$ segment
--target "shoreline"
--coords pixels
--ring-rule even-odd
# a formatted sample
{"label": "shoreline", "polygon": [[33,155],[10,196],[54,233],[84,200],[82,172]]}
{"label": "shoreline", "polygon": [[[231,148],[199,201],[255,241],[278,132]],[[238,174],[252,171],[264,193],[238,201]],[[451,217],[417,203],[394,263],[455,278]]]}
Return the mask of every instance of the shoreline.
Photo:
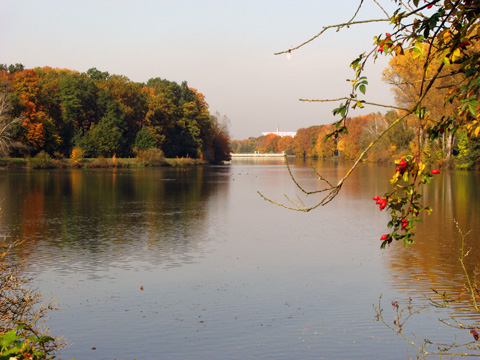
{"label": "shoreline", "polygon": [[137,158],[89,158],[79,161],[75,161],[71,159],[57,159],[51,158],[47,159],[27,158],[0,158],[0,170],[21,169],[56,169],[69,168],[73,169],[110,168],[133,168],[156,167],[182,167],[189,166],[208,165],[209,163],[201,159],[183,158],[165,158],[159,161],[151,162],[143,161]]}

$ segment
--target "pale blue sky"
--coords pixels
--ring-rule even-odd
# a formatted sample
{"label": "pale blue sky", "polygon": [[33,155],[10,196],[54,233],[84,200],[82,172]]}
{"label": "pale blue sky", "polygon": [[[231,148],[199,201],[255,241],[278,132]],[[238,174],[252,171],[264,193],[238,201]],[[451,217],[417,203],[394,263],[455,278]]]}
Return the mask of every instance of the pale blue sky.
{"label": "pale blue sky", "polygon": [[[0,14],[0,63],[22,63],[28,68],[47,66],[73,69],[83,72],[93,67],[115,74],[125,75],[133,81],[146,82],[149,78],[158,77],[179,82],[186,80],[190,86],[205,94],[211,113],[219,112],[231,119],[230,131],[232,139],[244,139],[271,130],[295,131],[299,128],[334,122],[331,111],[337,104],[299,103],[298,98],[334,98],[347,95],[349,90],[346,79],[353,76],[348,64],[363,50],[372,48],[373,36],[388,31],[385,25],[362,26],[337,33],[333,31],[293,54],[291,60],[272,54],[298,44],[320,31],[323,26],[346,21],[353,16],[358,0],[276,0],[187,0],[165,1],[141,0],[122,1],[118,0],[2,0],[2,10]],[[369,101],[393,104],[392,96],[387,86],[381,83],[381,72],[388,62],[385,58],[371,65],[372,70],[368,72],[370,83],[367,93]],[[358,15],[361,19],[383,17],[373,0],[365,0],[365,9]],[[380,110],[376,108],[367,108],[362,113]],[[387,5],[391,5],[391,0],[382,0]]]}

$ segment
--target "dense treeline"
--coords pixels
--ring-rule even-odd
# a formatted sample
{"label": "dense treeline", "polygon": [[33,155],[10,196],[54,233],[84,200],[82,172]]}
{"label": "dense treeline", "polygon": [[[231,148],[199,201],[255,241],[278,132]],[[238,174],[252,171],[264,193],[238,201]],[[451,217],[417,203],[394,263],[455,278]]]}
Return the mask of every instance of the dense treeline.
{"label": "dense treeline", "polygon": [[[380,135],[400,115],[395,111],[390,111],[385,114],[375,113],[364,116],[360,116],[347,120],[348,126],[348,133],[340,135],[336,140],[332,137],[326,139],[326,135],[334,131],[335,125],[327,125],[315,126],[298,130],[297,134],[292,143],[292,150],[297,157],[306,157],[325,158],[336,156],[349,160],[355,160],[366,147]],[[455,166],[459,168],[472,169],[480,169],[480,139],[476,137],[468,137],[464,131],[457,131],[455,135],[450,134],[431,140],[427,133],[424,139],[427,143],[423,156],[425,161],[439,165]],[[366,156],[369,161],[382,162],[389,162],[405,155],[409,152],[418,151],[418,135],[416,131],[417,125],[413,118],[409,121],[396,125],[395,131],[389,132],[378,140]]]}
{"label": "dense treeline", "polygon": [[[348,160],[353,160],[359,157],[362,151],[399,117],[401,113],[392,110],[385,114],[375,113],[347,119],[348,131],[337,138],[326,136],[335,130],[335,125],[322,125],[299,129],[295,138],[288,137],[280,137],[273,134],[257,137],[252,137],[246,140],[231,140],[231,146],[233,153],[253,153],[257,151],[261,153],[279,153],[283,151],[301,158],[327,158],[336,157]],[[464,130],[443,135],[445,136],[431,139],[426,132],[423,141],[427,142],[423,156],[425,160],[438,166],[443,165],[469,169],[480,168],[480,139],[476,137],[468,137]],[[397,124],[393,131],[380,138],[366,155],[366,160],[374,162],[391,162],[409,153],[418,151],[418,122],[413,117],[407,121]]]}
{"label": "dense treeline", "polygon": [[262,153],[280,153],[285,151],[288,154],[292,154],[291,148],[293,142],[293,138],[289,136],[285,136],[281,137],[272,133],[265,136],[256,137],[251,137],[246,140],[231,140],[231,146],[233,153],[253,153],[257,152]]}
{"label": "dense treeline", "polygon": [[72,70],[45,67],[26,70],[22,64],[8,66],[0,64],[0,91],[8,108],[8,116],[3,116],[2,121],[6,123],[15,118],[22,119],[13,125],[12,138],[15,146],[9,147],[7,155],[23,156],[36,154],[42,151],[55,156],[69,157],[74,148],[80,148],[87,157],[129,157],[141,150],[158,147],[168,157],[179,157],[202,158],[213,163],[230,159],[230,151],[228,130],[219,118],[210,114],[204,96],[185,82],[181,84],[159,78],[150,79],[147,83],[136,83],[121,75],[111,75],[93,68],[84,73]]}
{"label": "dense treeline", "polygon": [[[293,152],[299,157],[306,157],[325,158],[334,156],[338,156],[348,160],[356,159],[367,145],[376,139],[376,137],[388,127],[397,117],[396,111],[391,111],[384,115],[377,113],[356,117],[348,120],[348,133],[342,134],[338,138],[330,137],[326,140],[326,136],[334,131],[335,125],[328,125],[314,126],[309,128],[299,129],[292,145]],[[389,134],[376,143],[366,156],[371,161],[390,161],[394,157],[400,155],[409,149],[414,139],[414,133],[412,129],[406,128],[399,125],[396,133]]]}

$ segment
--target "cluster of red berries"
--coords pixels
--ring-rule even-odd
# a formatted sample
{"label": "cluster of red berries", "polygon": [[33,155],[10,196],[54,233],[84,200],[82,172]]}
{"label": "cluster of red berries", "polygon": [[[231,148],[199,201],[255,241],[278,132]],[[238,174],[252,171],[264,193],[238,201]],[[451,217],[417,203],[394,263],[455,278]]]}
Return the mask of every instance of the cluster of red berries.
{"label": "cluster of red berries", "polygon": [[378,196],[376,196],[372,199],[376,201],[376,204],[378,204],[381,211],[382,210],[385,208],[387,204],[387,200],[385,198],[381,198]]}
{"label": "cluster of red berries", "polygon": [[407,163],[404,159],[400,159],[402,160],[398,163],[398,168],[397,166],[396,171],[402,174],[406,171],[408,163],[407,165]]}
{"label": "cluster of red berries", "polygon": [[[388,243],[391,243],[392,241],[391,235],[385,234],[381,236],[380,240],[383,241],[388,240]],[[407,221],[404,217],[401,221],[402,222],[401,229],[404,230],[408,225],[408,219]]]}
{"label": "cluster of red berries", "polygon": [[386,38],[383,45],[381,45],[378,49],[379,52],[383,52],[384,51],[384,47],[385,45],[389,48],[391,48],[393,45],[391,38],[391,34],[390,33],[386,33]]}
{"label": "cluster of red berries", "polygon": [[[402,175],[406,170],[407,172],[408,164],[405,159],[401,159],[397,165],[396,171]],[[380,208],[381,211],[386,207],[388,203],[386,198],[380,198],[378,195],[372,198]],[[380,241],[387,241],[389,245],[393,239],[391,235],[385,234],[380,237]],[[405,230],[409,224],[408,220],[402,217],[401,224],[401,230]],[[435,175],[441,172],[437,169],[431,170],[431,174]],[[418,217],[418,211],[413,212],[413,210],[410,210]]]}

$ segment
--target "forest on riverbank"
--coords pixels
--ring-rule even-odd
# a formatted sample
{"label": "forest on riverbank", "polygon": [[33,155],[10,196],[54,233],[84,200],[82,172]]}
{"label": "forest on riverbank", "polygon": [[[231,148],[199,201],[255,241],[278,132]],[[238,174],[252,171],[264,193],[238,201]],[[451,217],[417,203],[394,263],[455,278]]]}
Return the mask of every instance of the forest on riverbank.
{"label": "forest on riverbank", "polygon": [[25,69],[22,64],[0,65],[0,148],[2,156],[19,157],[31,157],[43,152],[55,158],[70,158],[76,151],[84,157],[134,157],[140,152],[155,148],[168,158],[182,158],[201,159],[208,162],[221,162],[230,158],[229,139],[226,116],[211,115],[204,95],[184,82],[180,84],[159,77],[150,79],[145,83],[134,82],[122,75],[115,75],[93,68],[84,73],[73,70],[44,67]]}

